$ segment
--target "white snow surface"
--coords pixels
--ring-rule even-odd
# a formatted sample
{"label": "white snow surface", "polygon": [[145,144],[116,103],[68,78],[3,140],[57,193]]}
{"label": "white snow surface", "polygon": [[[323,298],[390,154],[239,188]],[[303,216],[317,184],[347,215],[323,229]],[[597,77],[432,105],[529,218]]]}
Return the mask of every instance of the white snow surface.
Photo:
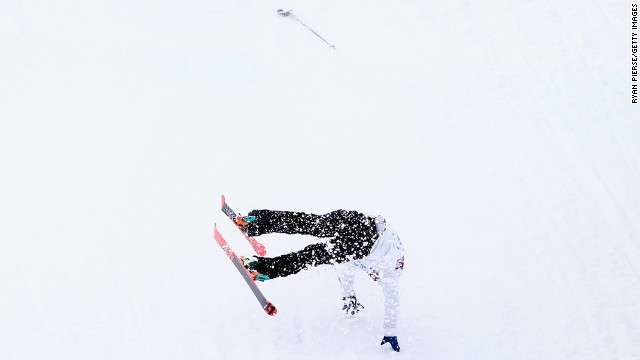
{"label": "white snow surface", "polygon": [[[640,106],[631,104],[631,2],[602,0],[481,1],[339,1],[100,0],[86,1],[0,0],[0,359],[267,359],[640,359]],[[400,287],[402,300],[399,335],[401,354],[382,346],[382,293],[364,273],[355,278],[358,297],[366,307],[358,321],[347,324],[340,314],[341,296],[334,271],[328,265],[259,285],[279,310],[277,317],[266,316],[212,236],[214,221],[239,254],[251,254],[251,248],[218,209],[222,192],[237,211],[265,208],[322,213],[341,208],[383,215],[403,239],[407,255]],[[293,251],[316,240],[301,236],[271,235],[260,238],[272,255]],[[294,19],[278,17],[277,8],[289,9],[337,49],[331,48]]]}

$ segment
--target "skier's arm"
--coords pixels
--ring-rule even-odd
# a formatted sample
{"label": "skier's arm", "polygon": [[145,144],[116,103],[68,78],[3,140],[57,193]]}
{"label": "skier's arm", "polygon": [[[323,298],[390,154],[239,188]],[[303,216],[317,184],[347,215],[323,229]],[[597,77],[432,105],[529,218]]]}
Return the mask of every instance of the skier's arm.
{"label": "skier's arm", "polygon": [[399,311],[399,307],[400,303],[398,289],[398,276],[391,276],[389,277],[384,277],[379,280],[385,299],[384,305],[385,309],[384,324],[384,336],[397,336],[397,322]]}
{"label": "skier's arm", "polygon": [[350,263],[343,263],[341,264],[336,264],[334,267],[337,273],[338,278],[342,291],[344,297],[356,296],[353,285],[355,274],[355,267]]}
{"label": "skier's arm", "polygon": [[398,289],[398,281],[399,273],[395,273],[390,276],[386,273],[379,281],[383,291],[385,300],[384,304],[385,310],[384,322],[383,326],[384,330],[384,336],[381,344],[390,343],[394,351],[400,352],[400,348],[397,339],[397,324],[399,312],[399,305],[400,305]]}

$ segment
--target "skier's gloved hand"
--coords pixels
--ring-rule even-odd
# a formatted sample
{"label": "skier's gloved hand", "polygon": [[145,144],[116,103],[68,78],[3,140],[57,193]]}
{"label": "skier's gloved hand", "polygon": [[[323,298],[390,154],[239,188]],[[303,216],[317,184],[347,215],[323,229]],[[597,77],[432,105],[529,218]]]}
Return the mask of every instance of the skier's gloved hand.
{"label": "skier's gloved hand", "polygon": [[390,343],[393,350],[397,352],[400,352],[400,349],[397,338],[396,336],[384,336],[382,341],[381,344],[382,345],[387,344],[385,343]]}

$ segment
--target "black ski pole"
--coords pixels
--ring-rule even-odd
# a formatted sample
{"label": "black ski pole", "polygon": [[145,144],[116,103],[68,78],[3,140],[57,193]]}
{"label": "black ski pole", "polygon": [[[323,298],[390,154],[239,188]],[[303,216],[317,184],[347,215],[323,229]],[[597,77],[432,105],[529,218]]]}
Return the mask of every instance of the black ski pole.
{"label": "black ski pole", "polygon": [[300,23],[308,29],[314,34],[328,45],[333,49],[335,50],[335,46],[326,40],[310,27],[303,22],[293,14],[292,15],[292,10],[286,11],[282,9],[278,9],[277,11],[281,16],[286,17],[291,17]]}

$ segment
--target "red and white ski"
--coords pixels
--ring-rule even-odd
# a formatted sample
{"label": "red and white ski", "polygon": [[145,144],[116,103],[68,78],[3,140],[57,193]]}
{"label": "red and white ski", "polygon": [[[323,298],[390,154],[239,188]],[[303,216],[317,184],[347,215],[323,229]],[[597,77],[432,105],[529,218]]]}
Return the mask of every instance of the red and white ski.
{"label": "red and white ski", "polygon": [[276,315],[277,311],[276,307],[271,302],[266,299],[253,279],[249,271],[244,266],[240,259],[228,244],[217,229],[216,225],[214,223],[214,237],[216,241],[227,255],[245,280],[263,309],[267,314],[272,316]]}
{"label": "red and white ski", "polygon": [[221,194],[221,210],[234,224],[250,244],[258,256],[266,256],[266,250],[264,246],[253,237],[246,235],[238,225],[236,219],[238,215],[234,212],[226,202],[225,196]]}

